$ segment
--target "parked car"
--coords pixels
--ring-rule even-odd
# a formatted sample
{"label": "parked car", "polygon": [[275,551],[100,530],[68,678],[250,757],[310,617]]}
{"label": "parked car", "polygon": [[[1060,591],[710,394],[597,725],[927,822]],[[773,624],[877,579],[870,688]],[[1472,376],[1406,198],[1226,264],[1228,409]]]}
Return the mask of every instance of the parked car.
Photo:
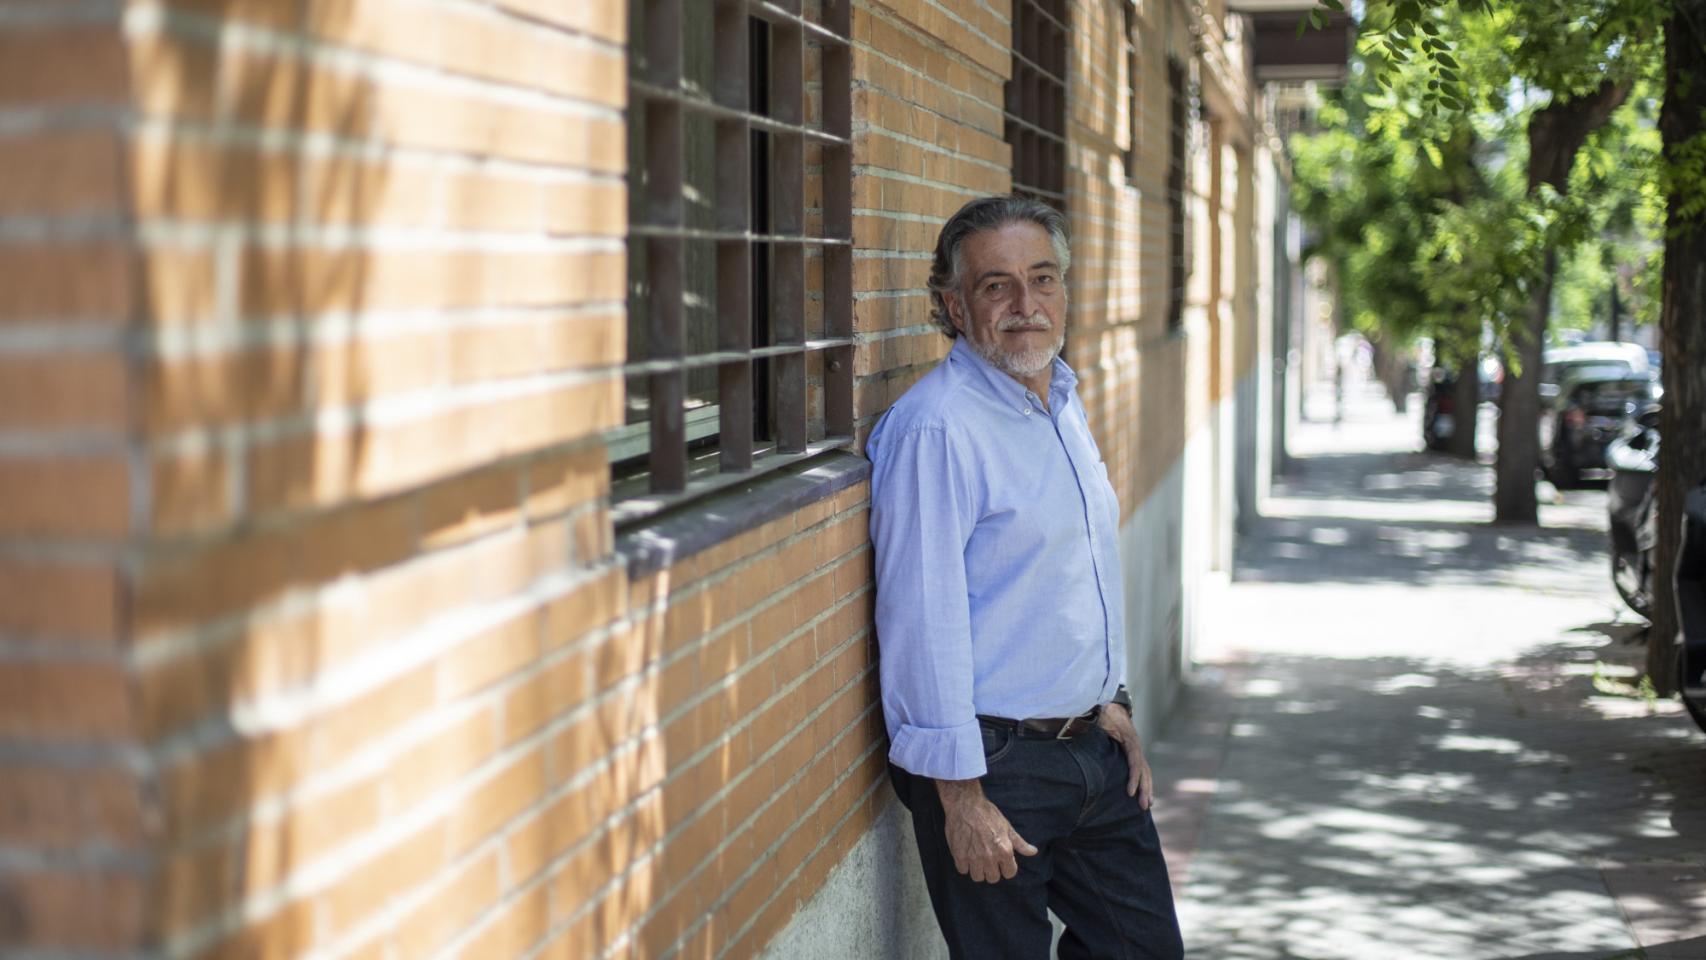
{"label": "parked car", "polygon": [[1581,366],[1570,371],[1558,385],[1556,395],[1548,402],[1543,400],[1539,431],[1541,465],[1547,479],[1558,489],[1571,489],[1580,486],[1588,473],[1599,473],[1607,469],[1606,448],[1622,431],[1627,420],[1651,403],[1651,385],[1644,370],[1638,374],[1608,366]]}
{"label": "parked car", "polygon": [[1608,485],[1608,520],[1612,577],[1615,588],[1632,611],[1651,620],[1657,531],[1654,490],[1660,437],[1657,429],[1660,407],[1649,405],[1628,421],[1620,434],[1606,447],[1605,458],[1612,475]]}
{"label": "parked car", "polygon": [[1652,368],[1647,350],[1638,344],[1615,342],[1585,342],[1579,344],[1547,350],[1543,355],[1539,391],[1543,406],[1558,397],[1563,381],[1573,376],[1584,377],[1593,373],[1603,374],[1602,379],[1630,376],[1648,377]]}

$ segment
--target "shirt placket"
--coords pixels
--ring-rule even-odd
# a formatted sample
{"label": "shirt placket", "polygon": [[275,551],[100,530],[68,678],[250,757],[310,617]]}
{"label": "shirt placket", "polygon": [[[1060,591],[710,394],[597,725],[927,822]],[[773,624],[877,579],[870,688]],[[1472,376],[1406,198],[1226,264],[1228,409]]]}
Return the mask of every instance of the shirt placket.
{"label": "shirt placket", "polygon": [[[1106,579],[1106,565],[1103,561],[1103,544],[1099,543],[1093,510],[1103,509],[1099,503],[1093,506],[1091,494],[1084,477],[1088,468],[1085,462],[1091,448],[1087,435],[1079,437],[1074,430],[1074,422],[1069,418],[1064,430],[1060,418],[1073,408],[1069,400],[1057,397],[1052,409],[1047,414],[1056,437],[1067,457],[1080,493],[1084,528],[1104,619],[1103,639],[1105,676],[1102,688],[1106,691],[1112,674],[1112,651],[1108,640],[1112,633],[1108,601],[1109,589]],[[1040,404],[1033,393],[1027,392],[1026,416],[1031,416],[1033,407],[1040,409]]]}

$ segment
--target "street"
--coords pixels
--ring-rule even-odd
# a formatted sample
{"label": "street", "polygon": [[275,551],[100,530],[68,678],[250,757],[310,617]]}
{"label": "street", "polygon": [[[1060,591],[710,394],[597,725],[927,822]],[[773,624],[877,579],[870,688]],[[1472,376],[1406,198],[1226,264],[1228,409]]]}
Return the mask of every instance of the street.
{"label": "street", "polygon": [[1289,439],[1294,465],[1240,543],[1230,586],[1204,606],[1214,611],[1191,685],[1150,756],[1158,777],[1156,816],[1168,850],[1189,956],[1203,960],[1508,960],[1706,957],[1706,740],[1674,701],[1653,700],[1631,684],[1642,660],[1641,624],[1616,598],[1607,571],[1603,491],[1578,491],[1543,506],[1541,530],[1489,527],[1491,468],[1420,452],[1415,403],[1406,417],[1372,390],[1352,398],[1337,426],[1327,403]]}

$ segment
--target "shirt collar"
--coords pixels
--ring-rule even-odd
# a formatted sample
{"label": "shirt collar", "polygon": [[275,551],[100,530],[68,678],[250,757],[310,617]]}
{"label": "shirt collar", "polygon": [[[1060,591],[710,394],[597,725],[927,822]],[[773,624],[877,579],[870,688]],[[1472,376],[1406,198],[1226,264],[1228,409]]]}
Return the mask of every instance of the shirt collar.
{"label": "shirt collar", "polygon": [[[1021,412],[1030,405],[1028,389],[1016,379],[993,366],[974,350],[963,334],[955,338],[949,357],[950,361],[965,364],[1004,403]],[[1052,360],[1049,403],[1049,410],[1060,409],[1077,385],[1077,375],[1061,357],[1057,356]]]}

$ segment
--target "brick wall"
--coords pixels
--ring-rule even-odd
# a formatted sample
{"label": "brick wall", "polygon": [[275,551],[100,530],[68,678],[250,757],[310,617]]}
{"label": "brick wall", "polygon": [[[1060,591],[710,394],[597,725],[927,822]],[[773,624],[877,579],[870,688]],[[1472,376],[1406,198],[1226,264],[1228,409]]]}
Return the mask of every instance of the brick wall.
{"label": "brick wall", "polygon": [[[866,485],[854,456],[827,458],[834,483],[797,471],[617,536],[602,432],[620,422],[625,341],[625,4],[496,0],[162,0],[89,4],[18,0],[0,8],[0,694],[0,949],[44,957],[749,957],[786,926],[890,803],[875,683]],[[922,292],[938,225],[968,198],[1010,186],[1001,107],[1009,63],[1005,2],[860,0],[854,12],[856,415],[859,434],[947,351]],[[1077,0],[1069,212],[1076,234],[1070,355],[1128,515],[1179,458],[1204,402],[1207,337],[1166,332],[1166,51],[1190,49],[1186,8],[1142,7],[1137,167],[1127,185],[1120,0]]]}

